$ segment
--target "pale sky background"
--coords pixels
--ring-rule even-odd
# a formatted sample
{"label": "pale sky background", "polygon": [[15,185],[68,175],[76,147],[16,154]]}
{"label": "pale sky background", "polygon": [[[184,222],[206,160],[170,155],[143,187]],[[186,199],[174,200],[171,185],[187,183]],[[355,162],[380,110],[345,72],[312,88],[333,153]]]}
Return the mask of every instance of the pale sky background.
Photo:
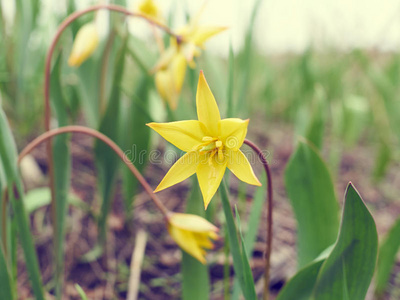
{"label": "pale sky background", "polygon": [[[384,51],[398,51],[400,47],[400,0],[279,0],[263,0],[257,16],[254,35],[257,46],[266,53],[301,52],[311,44],[319,48],[334,47],[346,50],[356,47],[371,48],[377,48]],[[207,43],[207,49],[218,54],[227,55],[231,40],[235,51],[242,47],[246,29],[255,0],[209,0],[201,16],[201,23],[205,25],[218,25],[230,27],[227,31]],[[167,17],[172,8],[177,16],[174,26],[178,28],[184,24],[184,15],[187,8],[192,16],[201,8],[204,2],[199,0],[155,0]],[[66,8],[63,0],[42,0],[46,14],[50,16]],[[10,19],[13,13],[14,0],[2,0],[2,4]],[[143,28],[147,25],[136,24],[132,26],[134,34],[145,35],[150,33]],[[104,3],[108,1],[76,0],[77,6],[82,8],[94,3]],[[49,34],[55,33],[56,24],[51,24],[51,18],[44,18],[46,26],[50,25]],[[140,1],[130,0],[128,5],[132,8]]]}

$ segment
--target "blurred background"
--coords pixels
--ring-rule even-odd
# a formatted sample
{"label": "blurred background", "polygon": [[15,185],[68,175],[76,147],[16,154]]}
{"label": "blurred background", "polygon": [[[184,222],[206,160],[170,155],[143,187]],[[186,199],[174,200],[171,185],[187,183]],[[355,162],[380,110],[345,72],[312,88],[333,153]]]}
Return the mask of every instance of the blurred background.
{"label": "blurred background", "polygon": [[[235,1],[225,0],[199,1],[157,0],[166,23],[173,29],[179,28],[200,11],[200,24],[227,26],[227,30],[208,41],[193,70],[188,69],[178,107],[174,114],[175,120],[195,118],[193,87],[202,68],[224,116],[250,118],[249,137],[268,152],[276,189],[276,239],[272,265],[272,287],[276,293],[295,270],[296,261],[295,246],[296,225],[288,202],[283,179],[285,168],[299,136],[306,137],[319,149],[335,183],[337,200],[341,202],[347,183],[353,180],[372,211],[380,234],[385,234],[400,213],[400,151],[400,1],[390,0],[339,1],[329,0]],[[59,24],[72,12],[96,4],[109,2],[61,0],[0,0],[0,97],[13,131],[19,149],[43,131],[43,84],[45,55]],[[177,297],[180,258],[177,249],[164,234],[159,238],[163,226],[139,189],[135,205],[123,203],[121,194],[134,194],[135,189],[121,191],[121,182],[117,180],[116,203],[111,210],[109,221],[116,248],[121,247],[115,280],[118,292],[108,292],[124,298],[128,274],[127,265],[134,244],[131,231],[126,229],[121,217],[132,212],[132,219],[154,235],[148,242],[141,293],[145,295]],[[81,25],[94,19],[94,13],[84,16],[64,33],[58,44],[53,60],[55,75],[65,100],[66,123],[87,125],[101,130],[106,111],[98,104],[103,88],[97,76],[103,52],[110,38],[110,28],[125,26],[124,17],[102,11],[95,17],[101,40],[100,49],[78,69],[69,68],[67,62],[74,36]],[[118,85],[123,109],[133,103],[142,109],[134,111],[139,123],[131,121],[130,108],[122,115],[123,135],[133,139],[118,142],[125,150],[130,150],[148,121],[165,121],[169,116],[152,80],[143,92],[143,68],[149,70],[156,64],[159,54],[152,29],[146,23],[132,18],[128,22],[129,39],[124,71]],[[95,264],[86,265],[77,260],[96,245],[95,217],[91,219],[88,206],[86,210],[72,209],[69,218],[79,228],[70,227],[66,244],[79,241],[78,232],[85,246],[78,250],[66,247],[68,283],[79,282],[87,290],[99,290],[106,279],[97,276],[99,266]],[[96,168],[92,155],[93,145],[91,139],[73,137],[71,147],[73,172],[71,189],[77,197],[100,211],[96,191]],[[50,281],[51,272],[46,270],[46,255],[51,256],[51,250],[46,250],[52,236],[44,229],[51,226],[43,221],[47,207],[41,207],[33,230],[39,243],[41,262],[45,282]],[[122,39],[118,28],[115,46],[111,47],[110,70],[105,76],[103,96],[113,93],[112,83],[119,71],[115,58]],[[247,213],[246,203],[251,200],[254,191],[233,180],[232,186],[241,212]],[[178,189],[167,192],[164,196],[169,207],[181,209],[189,187],[183,183]],[[400,263],[397,259],[385,299],[400,299]],[[170,166],[143,166],[142,170],[147,174],[152,185],[156,186]],[[264,246],[261,242],[255,245],[255,262],[253,268],[256,280],[260,279],[263,271],[262,256]],[[211,272],[215,284],[222,277],[221,249],[214,257]],[[44,148],[33,153],[41,176],[48,171]],[[159,146],[156,136],[141,147],[168,148],[164,143]],[[109,1],[136,10],[138,1]],[[222,288],[218,283],[214,285],[213,294],[217,300]],[[29,172],[27,181],[40,177]],[[265,232],[260,229],[259,240],[263,240]],[[63,122],[53,119],[54,127]],[[111,97],[102,104],[111,105]],[[148,131],[141,136],[151,136]]]}

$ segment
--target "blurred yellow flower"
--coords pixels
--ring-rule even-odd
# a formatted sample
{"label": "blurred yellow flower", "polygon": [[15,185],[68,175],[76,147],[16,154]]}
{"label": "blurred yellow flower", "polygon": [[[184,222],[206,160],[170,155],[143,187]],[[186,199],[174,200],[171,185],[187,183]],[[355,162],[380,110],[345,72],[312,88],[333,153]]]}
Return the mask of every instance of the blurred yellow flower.
{"label": "blurred yellow flower", "polygon": [[192,120],[164,123],[151,123],[146,124],[168,141],[187,153],[180,158],[170,169],[156,189],[155,192],[165,189],[184,180],[196,172],[203,197],[205,209],[206,208],[217,190],[220,184],[226,169],[230,169],[233,174],[241,180],[249,184],[261,186],[261,184],[255,175],[249,162],[246,157],[239,149],[242,145],[246,135],[249,120],[243,120],[236,118],[230,118],[221,120],[218,106],[202,72],[201,71],[197,89],[196,101],[198,120]]}
{"label": "blurred yellow flower", "polygon": [[71,66],[77,67],[81,65],[87,58],[91,56],[96,49],[99,43],[99,35],[95,23],[91,22],[86,24],[80,28],[75,38],[70,56],[69,57],[68,64]]}
{"label": "blurred yellow flower", "polygon": [[156,87],[161,97],[168,102],[169,105],[172,110],[175,110],[177,106],[179,96],[181,91],[185,76],[187,64],[185,58],[182,54],[178,53],[171,54],[170,60],[165,66],[157,71],[155,75],[155,81]]}
{"label": "blurred yellow flower", "polygon": [[153,0],[144,0],[139,4],[138,9],[138,11],[145,16],[151,19],[162,21],[162,17],[160,12],[157,6],[154,2]]}
{"label": "blurred yellow flower", "polygon": [[198,17],[195,17],[190,23],[179,30],[177,32],[180,38],[179,43],[176,38],[171,38],[170,45],[168,49],[163,53],[153,70],[156,74],[155,77],[157,89],[162,99],[166,101],[173,110],[176,109],[179,97],[183,84],[185,76],[187,64],[193,69],[195,66],[194,58],[200,55],[206,41],[210,38],[226,29],[226,27],[210,26],[198,26]]}
{"label": "blurred yellow flower", "polygon": [[168,230],[171,236],[178,245],[186,252],[204,264],[206,263],[205,257],[206,251],[205,249],[213,249],[213,244],[211,240],[215,240],[218,238],[217,231],[218,233],[218,228],[200,216],[190,214],[174,213],[168,218]]}

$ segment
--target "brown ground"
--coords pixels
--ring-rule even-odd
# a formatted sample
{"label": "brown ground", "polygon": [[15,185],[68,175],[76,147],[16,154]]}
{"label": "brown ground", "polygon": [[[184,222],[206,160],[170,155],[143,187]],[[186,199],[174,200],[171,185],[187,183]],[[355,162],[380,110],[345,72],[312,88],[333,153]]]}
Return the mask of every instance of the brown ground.
{"label": "brown ground", "polygon": [[[65,299],[80,299],[74,287],[76,282],[84,289],[90,299],[125,299],[132,253],[135,245],[136,233],[142,229],[146,232],[147,240],[141,276],[139,299],[180,299],[180,267],[181,253],[166,231],[163,220],[155,209],[148,196],[143,192],[137,195],[132,219],[127,226],[124,222],[125,214],[121,197],[118,192],[121,188],[119,183],[112,213],[109,219],[109,230],[106,253],[99,259],[90,263],[82,263],[80,258],[96,244],[97,230],[94,220],[83,210],[71,206],[68,218],[68,231],[66,243],[66,276]],[[249,137],[263,148],[272,152],[271,163],[274,187],[274,242],[272,258],[272,269],[271,294],[276,295],[284,283],[296,271],[295,232],[296,224],[286,194],[283,182],[284,169],[293,149],[293,131],[284,124],[270,124],[268,134],[259,129],[250,133]],[[370,147],[362,145],[354,149],[345,151],[340,167],[339,175],[335,180],[338,200],[342,202],[345,187],[350,180],[354,183],[373,213],[380,235],[386,232],[400,212],[400,202],[395,198],[399,195],[400,173],[396,171],[398,166],[392,166],[383,182],[377,186],[373,184],[370,176],[373,165],[372,154],[374,150]],[[96,176],[92,158],[92,139],[82,136],[74,136],[72,144],[73,162],[72,191],[93,207],[93,211],[99,211],[98,200],[95,193]],[[51,259],[52,255],[51,239],[52,233],[49,217],[49,207],[44,207],[32,215],[32,224],[44,282],[51,287],[52,267]],[[208,256],[212,281],[212,299],[223,299],[222,285],[224,256],[222,247],[223,240],[216,242],[216,249],[210,252]],[[168,208],[175,211],[183,211],[185,198],[188,192],[190,181],[188,180],[159,194]],[[260,229],[252,264],[257,290],[261,292],[263,283],[263,256],[265,236],[264,225]],[[24,271],[22,252],[19,252],[19,294],[21,299],[25,299],[30,293],[27,275]],[[156,186],[168,169],[168,166],[148,166],[147,175],[151,185]],[[42,169],[47,170],[44,147],[34,151],[33,154]],[[232,181],[232,194],[236,195],[238,182]],[[400,269],[399,259],[393,272],[399,275]],[[252,190],[250,190],[246,201],[251,204]],[[261,169],[256,166],[256,172],[260,175]],[[243,224],[247,216],[241,216]],[[392,290],[396,275],[391,282]]]}

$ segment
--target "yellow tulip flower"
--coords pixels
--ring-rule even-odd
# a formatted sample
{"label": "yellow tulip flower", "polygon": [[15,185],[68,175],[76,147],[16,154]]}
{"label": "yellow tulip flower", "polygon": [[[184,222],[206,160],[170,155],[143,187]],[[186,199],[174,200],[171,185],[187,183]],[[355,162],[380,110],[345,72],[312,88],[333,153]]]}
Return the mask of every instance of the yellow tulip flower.
{"label": "yellow tulip flower", "polygon": [[206,263],[205,256],[206,252],[205,249],[212,249],[214,244],[210,241],[218,238],[217,231],[218,233],[218,228],[200,216],[190,214],[174,213],[168,218],[168,230],[171,236],[178,245],[186,252],[204,264]]}
{"label": "yellow tulip flower", "polygon": [[72,49],[68,62],[69,66],[79,67],[87,58],[91,56],[96,49],[99,43],[99,35],[95,23],[91,22],[86,24],[80,28],[76,36]]}
{"label": "yellow tulip flower", "polygon": [[162,21],[162,17],[159,10],[157,6],[154,2],[153,0],[144,0],[139,4],[138,9],[138,11],[145,16],[151,19]]}
{"label": "yellow tulip flower", "polygon": [[260,186],[261,184],[255,175],[249,162],[246,157],[239,149],[242,145],[246,135],[249,120],[243,120],[236,118],[221,119],[218,107],[214,97],[207,83],[202,71],[201,70],[197,90],[196,101],[198,120],[191,120],[166,123],[151,123],[146,124],[168,141],[187,153],[180,158],[170,169],[154,192],[158,192],[182,181],[196,173],[197,175],[203,197],[205,209],[218,189],[226,169],[230,169],[233,174],[241,180],[249,184]]}
{"label": "yellow tulip flower", "polygon": [[182,88],[185,76],[186,70],[187,65],[185,57],[179,53],[171,55],[171,59],[165,66],[155,73],[155,83],[158,91],[161,97],[166,101],[167,101],[171,109],[174,110],[177,108],[178,99]]}
{"label": "yellow tulip flower", "polygon": [[171,38],[170,46],[162,55],[153,70],[156,73],[155,78],[156,86],[159,93],[163,100],[167,101],[172,110],[176,109],[179,96],[181,92],[185,76],[187,64],[193,69],[195,66],[194,58],[200,55],[206,41],[210,38],[226,29],[226,27],[210,26],[198,26],[198,17],[195,17],[190,23],[179,30],[177,32],[181,39],[179,44],[175,38]]}

